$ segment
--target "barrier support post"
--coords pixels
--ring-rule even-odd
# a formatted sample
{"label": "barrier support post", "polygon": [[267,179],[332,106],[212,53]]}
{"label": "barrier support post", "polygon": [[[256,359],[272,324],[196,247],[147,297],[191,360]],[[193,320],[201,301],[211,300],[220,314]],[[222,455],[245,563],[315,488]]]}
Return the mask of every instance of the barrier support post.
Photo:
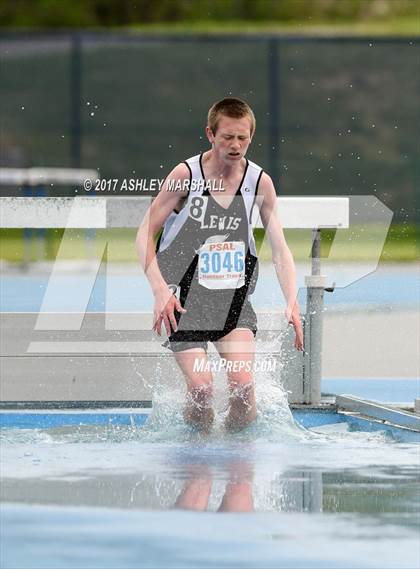
{"label": "barrier support post", "polygon": [[304,344],[305,350],[304,359],[303,382],[303,397],[304,403],[315,405],[319,405],[321,401],[322,352],[323,313],[324,305],[324,291],[326,283],[326,278],[321,275],[320,236],[320,229],[313,229],[313,238],[311,254],[311,275],[305,278],[305,282],[307,290],[306,313],[304,317]]}

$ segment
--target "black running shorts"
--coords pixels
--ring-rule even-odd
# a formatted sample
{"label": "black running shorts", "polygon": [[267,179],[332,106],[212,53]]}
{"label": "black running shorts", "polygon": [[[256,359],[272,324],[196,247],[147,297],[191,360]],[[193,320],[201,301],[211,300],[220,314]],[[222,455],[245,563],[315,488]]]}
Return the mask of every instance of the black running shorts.
{"label": "black running shorts", "polygon": [[[162,345],[174,352],[179,352],[194,348],[202,348],[207,352],[208,342],[215,342],[219,340],[236,328],[246,328],[251,330],[255,337],[257,330],[257,318],[248,296],[243,300],[239,299],[232,302],[231,306],[227,315],[223,328],[216,330],[204,330],[206,329],[195,330],[189,329],[185,330],[181,327],[170,335],[167,341]],[[177,321],[180,321],[180,316],[177,312]],[[217,303],[212,309],[217,311]],[[189,314],[190,319],[193,315]]]}

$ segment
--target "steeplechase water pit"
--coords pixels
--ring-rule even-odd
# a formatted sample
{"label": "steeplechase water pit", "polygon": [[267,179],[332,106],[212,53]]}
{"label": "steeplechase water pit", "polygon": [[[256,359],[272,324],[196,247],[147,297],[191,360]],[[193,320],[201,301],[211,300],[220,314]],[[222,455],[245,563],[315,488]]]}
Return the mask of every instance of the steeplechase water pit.
{"label": "steeplechase water pit", "polygon": [[[166,356],[147,359],[144,353],[132,361],[139,380],[154,370],[149,389],[150,397],[140,396],[131,383],[122,391],[94,391],[101,379],[93,370],[101,357],[117,379],[124,373],[123,360],[136,354],[131,344],[112,349],[109,342],[119,340],[115,330],[113,338],[102,337],[97,320],[87,318],[99,342],[78,352],[77,342],[92,342],[92,336],[77,338],[69,317],[66,331],[51,327],[54,317],[46,312],[50,327],[42,326],[31,313],[3,312],[5,327],[16,346],[23,341],[26,350],[19,378],[11,377],[4,383],[1,416],[3,563],[5,567],[240,567],[417,567],[419,563],[419,419],[412,401],[419,396],[415,378],[395,381],[391,389],[381,378],[362,384],[355,394],[355,381],[344,380],[321,384],[321,351],[312,334],[323,324],[315,319],[306,327],[307,341],[312,343],[309,361],[293,361],[288,369],[284,363],[291,351],[286,345],[280,357],[282,384],[277,370],[259,370],[255,377],[259,412],[256,423],[240,433],[227,433],[222,425],[226,412],[226,386],[222,374],[216,375],[215,392],[216,424],[207,436],[187,428],[182,419],[183,388]],[[322,309],[325,283],[321,283],[315,233],[312,258],[313,274],[305,313],[313,317]],[[267,342],[277,340],[278,330],[268,330],[261,343],[260,362],[267,357]],[[76,381],[61,381],[70,365]],[[76,374],[78,359],[84,364],[85,376]],[[120,343],[135,342],[129,329]],[[11,322],[14,317],[23,325],[16,330]],[[283,330],[283,344],[287,344],[287,332]],[[5,352],[8,358],[24,357]],[[387,389],[388,398],[379,397]]]}

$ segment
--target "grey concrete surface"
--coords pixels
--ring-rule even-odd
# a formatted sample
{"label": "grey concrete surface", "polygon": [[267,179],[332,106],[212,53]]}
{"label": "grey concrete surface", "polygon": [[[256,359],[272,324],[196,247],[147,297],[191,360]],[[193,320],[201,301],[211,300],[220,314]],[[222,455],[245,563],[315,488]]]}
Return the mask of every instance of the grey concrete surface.
{"label": "grey concrete surface", "polygon": [[[157,373],[169,382],[184,382],[171,353],[160,346],[162,342],[149,331],[131,329],[122,331],[105,329],[104,314],[92,313],[86,315],[80,331],[35,330],[37,314],[2,313],[0,317],[1,337],[1,349],[0,368],[1,376],[0,397],[2,401],[69,400],[150,400]],[[366,312],[337,312],[325,312],[323,334],[322,376],[341,378],[410,378],[419,376],[420,314],[412,311]],[[291,326],[283,334],[282,357],[277,339],[280,330],[266,330],[259,333],[260,346],[269,346],[276,351],[275,359],[279,370],[279,379],[290,393],[289,402],[296,403],[302,402],[303,370],[301,355],[292,349],[293,332]],[[268,320],[269,315],[260,315],[260,320]]]}
{"label": "grey concrete surface", "polygon": [[420,376],[420,312],[407,310],[391,311],[373,311],[365,311],[327,312],[324,317],[322,372],[323,378],[357,378],[361,377],[372,378],[414,378]]}
{"label": "grey concrete surface", "polygon": [[[82,329],[78,330],[59,330],[60,313],[51,317],[51,330],[36,330],[37,313],[2,313],[0,317],[1,336],[0,343],[1,352],[0,365],[2,380],[0,386],[0,401],[40,401],[99,400],[117,401],[126,400],[150,400],[155,381],[166,382],[169,388],[174,382],[184,385],[184,380],[171,352],[161,345],[164,338],[160,339],[149,330],[144,329],[146,325],[151,323],[151,315],[113,315],[114,322],[123,322],[129,328],[124,330],[105,330],[105,315],[101,313],[89,313],[84,316]],[[261,328],[258,338],[259,359],[264,360],[271,356],[277,369],[281,369],[281,347],[291,349],[293,338],[289,330],[283,330],[283,344],[278,343],[277,338],[282,331],[273,326],[272,314],[261,313],[258,318]],[[290,402],[300,402],[302,394],[302,356],[295,351],[289,359],[288,372],[283,374],[283,382],[290,395]],[[215,349],[211,346],[210,357],[216,357]]]}

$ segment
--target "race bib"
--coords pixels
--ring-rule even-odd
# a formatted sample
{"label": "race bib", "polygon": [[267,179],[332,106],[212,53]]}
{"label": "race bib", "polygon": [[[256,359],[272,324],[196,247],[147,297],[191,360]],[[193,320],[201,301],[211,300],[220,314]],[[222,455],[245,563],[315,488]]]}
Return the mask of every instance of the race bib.
{"label": "race bib", "polygon": [[199,284],[208,289],[235,289],[245,285],[245,246],[243,241],[233,241],[231,242],[207,243],[202,245],[199,251],[198,276]]}

